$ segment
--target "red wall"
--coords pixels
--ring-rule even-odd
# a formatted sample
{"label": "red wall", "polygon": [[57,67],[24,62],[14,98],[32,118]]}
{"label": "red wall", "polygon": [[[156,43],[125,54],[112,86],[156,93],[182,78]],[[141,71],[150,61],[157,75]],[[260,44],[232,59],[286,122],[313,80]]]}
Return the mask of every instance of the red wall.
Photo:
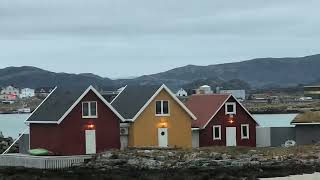
{"label": "red wall", "polygon": [[[91,123],[95,125],[96,135],[96,143],[97,153],[104,151],[108,149],[120,149],[120,120],[91,90],[70,113],[59,125],[55,124],[30,124],[30,149],[40,148],[44,148],[50,150],[56,154],[63,155],[78,155],[85,154],[85,130],[87,129],[87,125]],[[98,118],[92,119],[82,119],[82,101],[97,101],[98,111]]]}
{"label": "red wall", "polygon": [[[223,106],[213,119],[208,124],[205,129],[201,130],[199,136],[199,145],[200,147],[211,146],[226,146],[226,127],[236,127],[237,135],[237,146],[248,146],[255,147],[256,145],[256,123],[237,102],[236,109],[236,115],[234,115],[234,120],[236,121],[232,123],[232,124],[228,122],[229,120],[229,115],[225,115],[225,106]],[[249,139],[241,139],[241,124],[249,124]],[[221,125],[221,140],[213,140],[213,128],[211,128],[215,125]],[[227,101],[230,102],[236,102],[232,97]]]}

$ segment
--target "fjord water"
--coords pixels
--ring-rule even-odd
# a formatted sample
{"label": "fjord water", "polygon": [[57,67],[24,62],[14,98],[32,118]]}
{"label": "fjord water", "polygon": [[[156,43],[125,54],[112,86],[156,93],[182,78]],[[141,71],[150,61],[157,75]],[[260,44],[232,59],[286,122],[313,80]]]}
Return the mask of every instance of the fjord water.
{"label": "fjord water", "polygon": [[16,138],[20,135],[18,134],[21,133],[27,128],[27,126],[24,122],[30,114],[0,114],[0,130],[6,138],[7,137],[11,137]]}
{"label": "fjord water", "polygon": [[297,175],[286,177],[268,178],[262,178],[259,180],[319,180],[320,178],[320,173],[315,173],[313,174],[307,174],[301,175]]}

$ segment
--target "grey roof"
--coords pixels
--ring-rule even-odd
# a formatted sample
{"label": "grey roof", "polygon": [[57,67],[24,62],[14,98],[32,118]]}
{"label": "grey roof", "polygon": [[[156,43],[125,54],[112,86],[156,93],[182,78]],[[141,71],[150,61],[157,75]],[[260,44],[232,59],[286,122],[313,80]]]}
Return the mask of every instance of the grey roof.
{"label": "grey roof", "polygon": [[128,85],[114,100],[111,104],[125,119],[132,119],[156,92],[161,86],[162,85],[148,86],[142,86]]}
{"label": "grey roof", "polygon": [[58,122],[58,121],[65,113],[75,102],[85,91],[87,88],[83,87],[81,88],[73,89],[58,87],[51,94],[33,113],[25,122],[36,121]]}

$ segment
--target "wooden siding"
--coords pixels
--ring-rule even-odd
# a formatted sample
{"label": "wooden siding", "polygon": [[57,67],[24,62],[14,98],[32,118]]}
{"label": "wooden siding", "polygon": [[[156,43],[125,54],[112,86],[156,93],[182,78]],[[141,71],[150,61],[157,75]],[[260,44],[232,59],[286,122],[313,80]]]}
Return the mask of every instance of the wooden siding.
{"label": "wooden siding", "polygon": [[[205,129],[204,129],[200,131],[199,140],[200,147],[211,146],[226,146],[226,127],[236,127],[236,134],[237,138],[236,143],[237,141],[237,146],[248,146],[255,147],[256,145],[256,128],[257,124],[256,123],[250,116],[241,106],[241,105],[237,103],[236,106],[236,115],[234,115],[234,120],[236,121],[232,124],[228,122],[229,118],[229,115],[225,115],[225,107],[224,105],[208,124]],[[241,124],[249,124],[249,139],[241,139]],[[211,128],[215,125],[221,125],[221,140],[213,140],[213,128]],[[236,102],[232,97],[226,102]]]}
{"label": "wooden siding", "polygon": [[[59,125],[55,124],[30,124],[30,145],[31,149],[38,148],[43,148],[47,149],[52,152],[61,155],[80,155],[85,154],[85,132],[88,124],[94,124],[96,131],[96,147],[97,153],[101,152],[108,149],[120,149],[120,120],[91,90],[79,103],[70,113]],[[97,101],[98,111],[98,118],[92,119],[82,119],[82,101]]]}
{"label": "wooden siding", "polygon": [[[158,131],[160,121],[166,121],[168,128],[168,147],[173,147],[192,148],[192,134],[191,125],[192,119],[178,103],[163,89],[157,96],[141,114],[134,122],[129,129],[129,147],[144,147],[148,146],[153,147],[158,147]],[[170,116],[159,116],[161,117],[155,115],[155,102],[158,100],[168,100],[170,109]]]}

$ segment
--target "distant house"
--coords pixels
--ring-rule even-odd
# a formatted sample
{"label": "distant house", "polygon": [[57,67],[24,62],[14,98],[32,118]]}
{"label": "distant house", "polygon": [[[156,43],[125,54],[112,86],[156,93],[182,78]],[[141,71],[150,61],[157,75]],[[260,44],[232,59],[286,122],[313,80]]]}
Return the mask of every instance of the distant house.
{"label": "distant house", "polygon": [[246,94],[245,90],[218,90],[220,91],[217,93],[223,94],[231,94],[236,98],[239,100],[245,100],[246,98]]}
{"label": "distant house", "polygon": [[0,93],[1,97],[2,100],[7,101],[14,101],[18,98],[19,94],[19,89],[11,85],[8,86],[2,89]]}
{"label": "distant house", "polygon": [[188,96],[187,90],[186,92],[183,88],[181,88],[176,92],[176,96],[180,97],[184,97]]}
{"label": "distant house", "polygon": [[191,124],[196,118],[175,95],[166,85],[148,86],[135,86],[129,85],[110,103],[126,120],[128,128],[127,139],[129,147],[171,147],[192,148],[192,133]]}
{"label": "distant house", "polygon": [[25,122],[30,126],[30,149],[43,148],[59,155],[72,155],[95,154],[110,149],[120,149],[120,121],[124,121],[123,117],[91,86],[87,88],[81,88],[70,90],[62,88],[55,88]]}
{"label": "distant house", "polygon": [[28,98],[36,96],[35,95],[35,90],[33,89],[28,88],[24,88],[22,89],[21,90],[21,91],[19,95],[20,98]]}
{"label": "distant house", "polygon": [[295,125],[296,141],[297,145],[315,144],[320,142],[320,111],[316,111],[312,112],[306,112],[302,114],[297,115],[291,123],[293,125]]}
{"label": "distant house", "polygon": [[193,122],[192,126],[193,128],[193,144],[195,148],[198,144],[200,147],[211,146],[247,146],[256,147],[256,129],[257,123],[251,115],[242,105],[237,99],[230,94],[213,94],[211,95],[193,95],[186,103],[186,105],[197,118],[197,120]]}
{"label": "distant house", "polygon": [[52,91],[54,88],[52,87],[39,87],[41,88],[36,88],[35,91],[35,96],[39,98],[44,98],[48,96]]}

